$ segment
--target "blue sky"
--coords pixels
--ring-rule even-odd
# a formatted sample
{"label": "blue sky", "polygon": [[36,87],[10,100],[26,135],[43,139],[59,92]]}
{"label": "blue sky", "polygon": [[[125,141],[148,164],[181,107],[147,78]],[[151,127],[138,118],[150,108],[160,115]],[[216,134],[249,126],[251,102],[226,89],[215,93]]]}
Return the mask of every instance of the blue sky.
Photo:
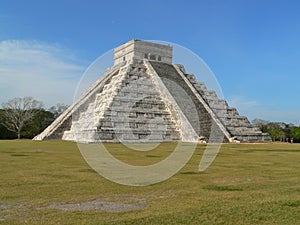
{"label": "blue sky", "polygon": [[[71,104],[77,84],[86,68],[99,56],[131,39],[160,40],[176,43],[191,50],[202,58],[214,73],[221,87],[225,98],[231,106],[237,107],[240,114],[248,116],[250,120],[257,118],[274,121],[290,122],[299,125],[300,121],[300,93],[300,1],[241,0],[237,1],[223,0],[155,1],[91,1],[56,1],[26,1],[2,0],[0,4],[0,103],[19,96],[32,96],[44,102],[45,106],[49,107],[59,102]],[[198,80],[202,77],[196,73]]]}

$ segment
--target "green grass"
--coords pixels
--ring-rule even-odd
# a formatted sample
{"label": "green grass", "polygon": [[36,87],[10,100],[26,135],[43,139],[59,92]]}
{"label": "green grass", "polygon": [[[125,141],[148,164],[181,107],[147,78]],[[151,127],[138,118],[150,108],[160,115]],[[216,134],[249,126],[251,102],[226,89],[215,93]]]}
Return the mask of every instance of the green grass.
{"label": "green grass", "polygon": [[[75,143],[59,141],[50,141],[36,142],[28,140],[15,140],[11,141],[0,141],[0,224],[300,224],[300,144],[224,144],[212,165],[205,172],[198,172],[198,165],[206,146],[199,145],[189,163],[173,177],[161,183],[143,187],[124,186],[110,182],[92,170],[83,159]],[[127,149],[121,144],[107,144],[113,154],[119,159],[134,165],[148,165],[163,160],[172,152],[175,143],[163,143],[155,150],[143,152],[132,151]],[[139,204],[140,199],[144,200],[145,208],[124,212],[108,212],[101,210],[83,210],[67,211],[49,206],[58,205],[80,205],[87,202],[91,202],[101,198],[104,202],[128,204]]]}

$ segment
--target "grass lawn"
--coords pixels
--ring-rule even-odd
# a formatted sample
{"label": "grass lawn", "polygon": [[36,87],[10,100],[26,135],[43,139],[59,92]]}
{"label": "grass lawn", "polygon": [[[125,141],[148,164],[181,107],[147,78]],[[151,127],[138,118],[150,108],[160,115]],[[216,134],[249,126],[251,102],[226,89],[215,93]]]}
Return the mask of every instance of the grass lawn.
{"label": "grass lawn", "polygon": [[[199,145],[189,163],[174,176],[166,181],[149,186],[141,187],[123,186],[107,180],[91,169],[81,155],[75,143],[59,141],[46,141],[15,140],[11,141],[0,141],[0,224],[286,224],[300,224],[300,144],[224,144],[212,165],[204,172],[198,172],[198,165],[206,145]],[[156,150],[145,152],[139,152],[128,150],[120,144],[108,144],[111,149],[111,153],[121,160],[137,165],[147,165],[160,161],[169,155],[175,145],[174,143],[163,143]]]}

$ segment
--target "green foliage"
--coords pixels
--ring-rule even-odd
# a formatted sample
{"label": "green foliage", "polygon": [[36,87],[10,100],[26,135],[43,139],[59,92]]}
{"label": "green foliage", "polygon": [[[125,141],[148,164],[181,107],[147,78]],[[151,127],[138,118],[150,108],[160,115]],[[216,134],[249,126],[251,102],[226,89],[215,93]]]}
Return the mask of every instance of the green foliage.
{"label": "green foliage", "polygon": [[[20,134],[22,138],[32,138],[36,135],[43,131],[46,127],[52,123],[54,119],[54,115],[50,112],[43,109],[36,109],[36,112],[34,116],[29,120],[25,123]],[[0,124],[0,139],[14,139],[18,138],[16,133],[9,130],[4,126]],[[2,121],[6,118],[3,117],[3,109],[0,109],[0,121]]]}
{"label": "green foliage", "polygon": [[2,104],[3,109],[0,109],[0,139],[4,139],[27,138],[32,138],[43,131],[46,127],[52,123],[67,107],[67,105],[60,103],[52,107],[48,110],[42,109],[42,102],[38,101],[31,97],[26,97],[22,98],[15,98],[7,102]]}
{"label": "green foliage", "polygon": [[286,135],[284,131],[280,126],[279,124],[275,123],[270,123],[267,127],[268,132],[270,135],[273,141],[279,141],[284,140],[284,139]]}
{"label": "green foliage", "polygon": [[296,127],[296,126],[292,124],[288,124],[281,122],[270,122],[258,119],[252,120],[252,124],[258,127],[263,131],[261,132],[269,133],[273,141],[287,141],[291,142],[292,138],[294,142],[300,142],[300,127]]}
{"label": "green foliage", "polygon": [[291,130],[291,135],[294,139],[294,142],[300,142],[300,127],[296,127]]}
{"label": "green foliage", "polygon": [[[17,134],[14,132],[10,131],[5,127],[1,124],[0,125],[0,139],[15,139],[17,138]],[[0,110],[0,118],[1,116],[1,108]]]}
{"label": "green foliage", "polygon": [[56,118],[64,112],[68,107],[69,106],[62,103],[58,103],[54,106],[50,107],[48,111],[50,111],[54,116]]}
{"label": "green foliage", "polygon": [[40,109],[39,111],[38,109],[34,117],[24,125],[23,131],[21,132],[21,136],[24,138],[28,138],[32,139],[35,136],[40,133],[49,125],[53,122],[54,118],[54,117],[53,113],[50,112],[43,109]]}
{"label": "green foliage", "polygon": [[18,135],[17,136],[19,140],[21,136],[21,133],[23,130],[24,125],[34,117],[37,111],[37,110],[42,108],[42,102],[36,100],[32,97],[24,97],[22,98],[16,98],[12,99],[7,102],[2,104],[3,109],[2,112],[1,119],[0,123],[10,131],[14,132]]}

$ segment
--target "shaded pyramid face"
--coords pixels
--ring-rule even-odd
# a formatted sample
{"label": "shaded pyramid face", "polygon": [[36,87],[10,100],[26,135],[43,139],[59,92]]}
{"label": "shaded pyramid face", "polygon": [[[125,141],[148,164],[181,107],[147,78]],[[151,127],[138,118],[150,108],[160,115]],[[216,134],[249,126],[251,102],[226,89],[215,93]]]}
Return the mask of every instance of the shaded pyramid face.
{"label": "shaded pyramid face", "polygon": [[[166,46],[144,42],[134,41],[127,43],[115,53],[115,65],[111,68],[91,87],[83,94],[81,98],[67,109],[62,115],[40,134],[34,138],[35,140],[52,139],[60,139],[81,142],[166,142],[175,141],[196,142],[200,138],[210,142],[229,142],[235,139],[246,142],[255,142],[270,141],[269,136],[256,128],[252,127],[247,118],[239,115],[236,109],[229,107],[225,100],[219,99],[213,91],[208,91],[203,83],[197,82],[192,74],[186,73],[183,66],[175,65],[171,62],[169,48],[164,53]],[[156,57],[143,53],[151,50],[160,56]],[[131,56],[132,52],[136,55]]]}

